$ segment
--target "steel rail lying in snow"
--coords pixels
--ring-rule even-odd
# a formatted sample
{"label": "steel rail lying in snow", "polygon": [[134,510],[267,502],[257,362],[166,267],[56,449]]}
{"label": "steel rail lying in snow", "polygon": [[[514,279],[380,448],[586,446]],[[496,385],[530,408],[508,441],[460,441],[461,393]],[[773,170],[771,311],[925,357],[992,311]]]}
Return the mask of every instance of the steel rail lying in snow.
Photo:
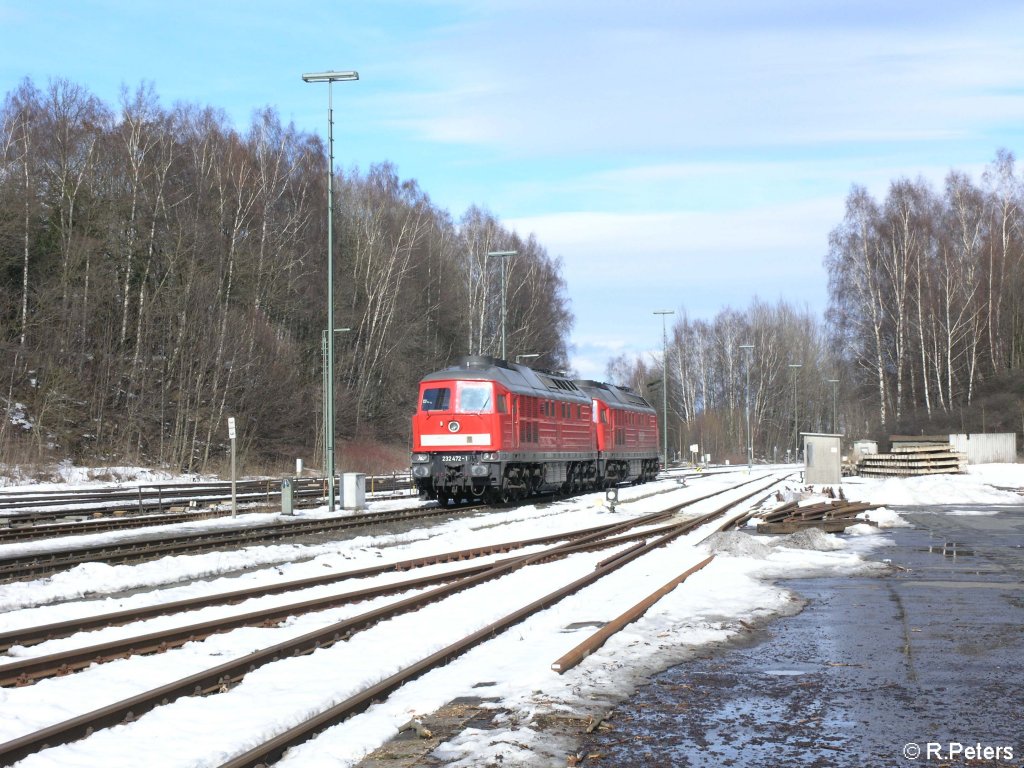
{"label": "steel rail lying in snow", "polygon": [[[397,571],[404,571],[424,566],[460,561],[493,554],[504,553],[532,546],[546,545],[602,532],[619,524],[607,524],[593,527],[527,539],[473,547],[336,573],[247,588],[118,611],[81,617],[43,625],[0,631],[0,653],[16,645],[29,646],[81,632],[131,623],[136,621],[218,605],[229,605],[253,598],[325,585],[348,579],[361,578]],[[653,513],[633,520],[633,526],[652,524],[675,513],[680,509],[750,483],[753,479],[725,490],[713,492],[700,496],[662,512]]]}
{"label": "steel rail lying in snow", "polygon": [[[146,514],[154,512],[160,513],[191,503],[223,503],[231,500],[231,481],[200,481],[192,483],[149,483],[127,486],[100,488],[75,488],[58,491],[20,490],[0,490],[0,521],[15,525],[49,521],[56,518],[98,514],[127,513]],[[282,480],[261,479],[236,481],[236,498],[244,502],[259,501],[271,502],[280,499]],[[297,478],[292,481],[293,493],[296,499],[311,498],[327,499],[327,484],[325,478]],[[366,492],[406,490],[412,488],[411,481],[396,476],[384,477],[366,476],[365,485]]]}
{"label": "steel rail lying in snow", "polygon": [[650,607],[693,574],[708,565],[716,557],[712,555],[688,569],[642,601],[607,623],[596,632],[551,664],[551,669],[562,674],[576,666],[624,627],[640,618]]}
{"label": "steel rail lying in snow", "polygon": [[[231,481],[164,484],[141,484],[129,487],[85,488],[56,491],[23,490],[13,491],[0,491],[0,520],[5,520],[12,524],[39,522],[55,518],[119,512],[125,514],[163,513],[181,505],[229,501],[231,497]],[[236,499],[270,501],[281,497],[281,480],[243,480],[236,482]],[[304,478],[295,481],[294,492],[302,495],[323,494],[324,482],[314,478]]]}
{"label": "steel rail lying in snow", "polygon": [[[410,519],[435,517],[478,509],[479,505],[446,507],[412,508],[352,516],[285,521],[281,520],[252,526],[141,540],[136,539],[92,547],[74,547],[0,558],[0,583],[49,575],[86,562],[100,562],[108,564],[134,563],[169,555],[201,553],[231,546],[246,546],[293,536],[306,535]],[[714,492],[689,502],[694,503],[719,493]],[[752,479],[733,487],[739,487],[753,481]]]}
{"label": "steel rail lying in snow", "polygon": [[[531,555],[524,555],[491,564],[474,575],[464,576],[420,595],[403,599],[295,638],[116,703],[40,730],[0,745],[0,763],[13,762],[46,747],[59,745],[87,736],[96,730],[131,721],[147,711],[185,696],[225,691],[255,668],[280,659],[310,652],[348,638],[356,632],[404,612],[417,610],[428,602],[439,600],[482,582],[504,575],[534,562],[540,562],[589,548],[596,548],[603,538],[610,540],[608,547],[640,537],[657,536],[655,543],[646,545],[633,555],[620,557],[597,569],[602,573],[610,572],[652,549],[684,533],[739,502],[734,501],[720,510],[687,522],[632,534],[620,535],[631,527],[657,522],[685,507],[716,495],[734,490],[735,486],[684,503],[667,510],[631,520],[577,532],[585,535]],[[480,635],[479,642],[497,631],[491,626],[489,635]],[[754,478],[742,484],[746,484],[764,478]]]}
{"label": "steel rail lying in snow", "polygon": [[[156,515],[135,515],[123,517],[105,517],[74,522],[62,522],[0,528],[0,544],[5,544],[78,535],[83,535],[138,528],[153,527],[213,519],[231,515],[231,511],[224,509],[205,509],[192,512],[168,512]],[[257,510],[245,510],[250,513]]]}
{"label": "steel rail lying in snow", "polygon": [[[588,656],[599,648],[616,633],[629,624],[639,619],[647,610],[691,576],[705,567],[716,557],[712,555],[687,569],[682,573],[602,627],[550,665],[552,670],[562,674],[579,664]],[[715,532],[736,529],[754,515],[756,511],[752,510],[726,521]],[[738,501],[743,501],[760,492],[758,489]]]}
{"label": "steel rail lying in snow", "polygon": [[[252,598],[321,586],[349,579],[362,578],[392,572],[402,572],[425,566],[462,561],[489,555],[507,553],[526,547],[552,544],[606,531],[612,524],[598,526],[528,539],[474,546],[470,548],[428,555],[335,573],[280,582],[117,611],[104,614],[98,614],[41,625],[19,628],[0,632],[0,653],[15,645],[29,646],[87,631],[217,605],[230,605]],[[671,513],[659,513],[636,520],[655,522]]]}
{"label": "steel rail lying in snow", "polygon": [[[505,562],[499,561],[413,579],[256,610],[242,614],[181,626],[46,655],[21,659],[0,666],[0,686],[23,686],[44,678],[66,674],[99,663],[129,655],[160,653],[189,642],[244,626],[272,626],[294,616],[451,581],[481,573]],[[662,530],[637,532],[595,540],[596,535],[607,536],[623,528],[649,524],[672,515],[666,512],[649,515],[644,518],[585,530],[452,552],[397,564],[377,566],[343,573],[300,580],[143,608],[137,611],[128,610],[50,625],[0,633],[0,650],[17,645],[29,645],[71,635],[78,631],[114,625],[182,611],[232,603],[258,596],[295,590],[439,563],[457,561],[543,544],[566,541],[561,556],[587,550],[612,547]]]}
{"label": "steel rail lying in snow", "polygon": [[462,578],[436,588],[425,594],[406,598],[256,652],[102,708],[51,726],[0,745],[0,763],[10,764],[44,748],[70,742],[89,735],[96,730],[131,721],[146,712],[184,696],[221,692],[240,680],[249,672],[262,665],[329,646],[381,621],[411,611],[487,580],[499,577],[531,563],[559,556],[565,551],[582,547],[636,524],[634,520],[600,527],[604,529],[532,555],[524,555],[491,565],[480,573]]}
{"label": "steel rail lying in snow", "polygon": [[178,535],[169,537],[126,541],[91,547],[68,548],[0,558],[0,582],[49,575],[85,562],[100,562],[110,564],[133,563],[175,554],[194,554],[235,546],[244,546],[275,541],[285,538],[377,525],[406,520],[451,515],[479,509],[474,506],[443,508],[436,507],[417,507],[405,509],[326,518],[301,519],[292,521],[277,520],[252,526]]}
{"label": "steel rail lying in snow", "polygon": [[[625,565],[723,515],[726,511],[759,492],[759,489],[712,512],[678,524],[638,549],[598,566],[591,572],[434,653],[274,737],[266,742],[222,764],[220,768],[258,768],[272,764],[281,758],[288,749],[306,742],[327,728],[340,723],[368,708],[371,704],[391,694],[407,683],[438,667],[442,666],[475,647],[538,612],[545,609]],[[774,478],[766,488],[781,481]]]}

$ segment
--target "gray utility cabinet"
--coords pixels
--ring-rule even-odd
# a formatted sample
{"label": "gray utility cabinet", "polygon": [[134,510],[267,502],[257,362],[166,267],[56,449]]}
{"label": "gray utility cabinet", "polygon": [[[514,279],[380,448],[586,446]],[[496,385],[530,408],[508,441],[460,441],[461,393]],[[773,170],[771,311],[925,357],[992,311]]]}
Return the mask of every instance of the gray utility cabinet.
{"label": "gray utility cabinet", "polygon": [[838,484],[842,481],[841,442],[842,436],[835,434],[801,433],[803,438],[805,463],[804,481],[813,484]]}

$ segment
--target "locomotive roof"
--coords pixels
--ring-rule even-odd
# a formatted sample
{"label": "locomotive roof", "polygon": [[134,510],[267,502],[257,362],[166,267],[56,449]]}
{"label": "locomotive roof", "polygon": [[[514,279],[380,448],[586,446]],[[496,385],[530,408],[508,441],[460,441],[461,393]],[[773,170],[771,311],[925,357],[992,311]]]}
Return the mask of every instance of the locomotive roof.
{"label": "locomotive roof", "polygon": [[644,397],[631,388],[608,383],[589,380],[576,380],[575,384],[590,396],[616,406],[632,410],[653,411],[653,407]]}
{"label": "locomotive roof", "polygon": [[589,402],[591,396],[586,393],[572,380],[562,375],[547,371],[533,369],[526,366],[487,356],[469,356],[459,360],[456,364],[424,376],[422,381],[464,379],[499,382],[512,392],[550,398],[556,394],[562,399],[569,399]]}
{"label": "locomotive roof", "polygon": [[424,376],[422,381],[464,379],[501,382],[511,392],[549,398],[555,393],[564,399],[581,400],[599,399],[613,406],[630,410],[653,412],[653,408],[644,397],[631,388],[590,380],[572,380],[563,375],[549,371],[537,369],[489,356],[467,356],[452,365]]}

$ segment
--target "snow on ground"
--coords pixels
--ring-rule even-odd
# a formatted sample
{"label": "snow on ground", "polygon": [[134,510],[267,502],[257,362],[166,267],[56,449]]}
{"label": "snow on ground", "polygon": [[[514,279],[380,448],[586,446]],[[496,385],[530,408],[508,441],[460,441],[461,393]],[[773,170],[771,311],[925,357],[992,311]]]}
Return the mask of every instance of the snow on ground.
{"label": "snow on ground", "polygon": [[[991,512],[989,505],[1022,503],[1021,495],[992,487],[1024,486],[1019,465],[1000,465],[963,475],[893,480],[847,479],[842,485],[847,498],[887,505],[864,514],[879,524],[854,526],[855,535],[835,536],[813,531],[783,538],[721,533],[702,543],[713,527],[688,535],[632,563],[408,685],[379,704],[287,754],[282,766],[350,766],[396,733],[397,727],[460,696],[498,697],[503,711],[494,730],[469,729],[441,746],[435,756],[454,766],[564,764],[567,748],[537,726],[538,716],[550,712],[591,713],[630,693],[641,680],[709,643],[726,640],[743,630],[743,623],[796,611],[800,599],[773,580],[827,574],[885,574],[886,566],[874,560],[889,538],[885,529],[902,523],[899,506],[935,505],[951,514]],[[521,570],[416,612],[375,626],[336,646],[262,667],[225,694],[176,701],[123,726],[102,731],[79,743],[46,750],[22,761],[21,766],[216,765],[285,728],[587,572],[610,554],[607,550]],[[641,515],[747,478],[744,469],[734,475],[708,476],[683,487],[670,480],[622,491],[617,512],[610,514],[600,493],[554,504],[488,513],[394,535],[357,537],[328,544],[250,547],[239,552],[173,557],[137,566],[84,566],[48,579],[0,587],[0,627],[29,626],[70,617],[353,568],[435,552],[600,524]],[[0,690],[0,741],[16,736],[395,599],[382,599],[293,618],[281,626],[239,629],[156,656],[125,659],[24,688]],[[606,622],[712,552],[717,557],[573,670],[559,676],[549,668],[552,662]],[[147,630],[298,599],[294,593],[145,623]],[[29,656],[126,634],[122,627],[15,651]],[[305,591],[302,598],[405,578],[410,574],[389,575]],[[152,591],[90,600],[82,596],[148,588]],[[723,503],[714,499],[697,505],[696,514]]]}
{"label": "snow on ground", "polygon": [[968,467],[968,474],[992,485],[1005,488],[1024,489],[1024,464],[1017,463],[1013,464],[999,463],[990,464],[974,465]]}
{"label": "snow on ground", "polygon": [[843,489],[849,499],[893,506],[939,505],[976,503],[985,504],[1009,504],[1020,503],[1022,496],[1011,490],[1002,490],[996,487],[1021,487],[1024,483],[1013,478],[1023,478],[1019,470],[1023,465],[1011,464],[1007,465],[988,465],[984,471],[977,471],[979,467],[971,467],[971,471],[966,474],[939,474],[917,477],[880,479],[856,477],[844,479]]}
{"label": "snow on ground", "polygon": [[178,475],[166,471],[132,466],[86,467],[75,465],[70,461],[64,461],[54,466],[31,470],[21,467],[0,464],[0,488],[40,491],[98,486],[149,485],[160,483],[183,482],[220,479],[215,477],[204,477],[196,474]]}

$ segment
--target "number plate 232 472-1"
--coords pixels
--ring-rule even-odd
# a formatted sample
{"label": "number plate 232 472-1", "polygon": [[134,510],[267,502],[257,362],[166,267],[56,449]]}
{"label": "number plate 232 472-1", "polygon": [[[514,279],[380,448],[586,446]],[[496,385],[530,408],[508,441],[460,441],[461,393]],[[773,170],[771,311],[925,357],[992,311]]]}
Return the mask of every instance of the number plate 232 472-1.
{"label": "number plate 232 472-1", "polygon": [[453,462],[463,462],[465,459],[465,457],[458,455],[441,455],[440,457],[441,461],[446,463]]}

